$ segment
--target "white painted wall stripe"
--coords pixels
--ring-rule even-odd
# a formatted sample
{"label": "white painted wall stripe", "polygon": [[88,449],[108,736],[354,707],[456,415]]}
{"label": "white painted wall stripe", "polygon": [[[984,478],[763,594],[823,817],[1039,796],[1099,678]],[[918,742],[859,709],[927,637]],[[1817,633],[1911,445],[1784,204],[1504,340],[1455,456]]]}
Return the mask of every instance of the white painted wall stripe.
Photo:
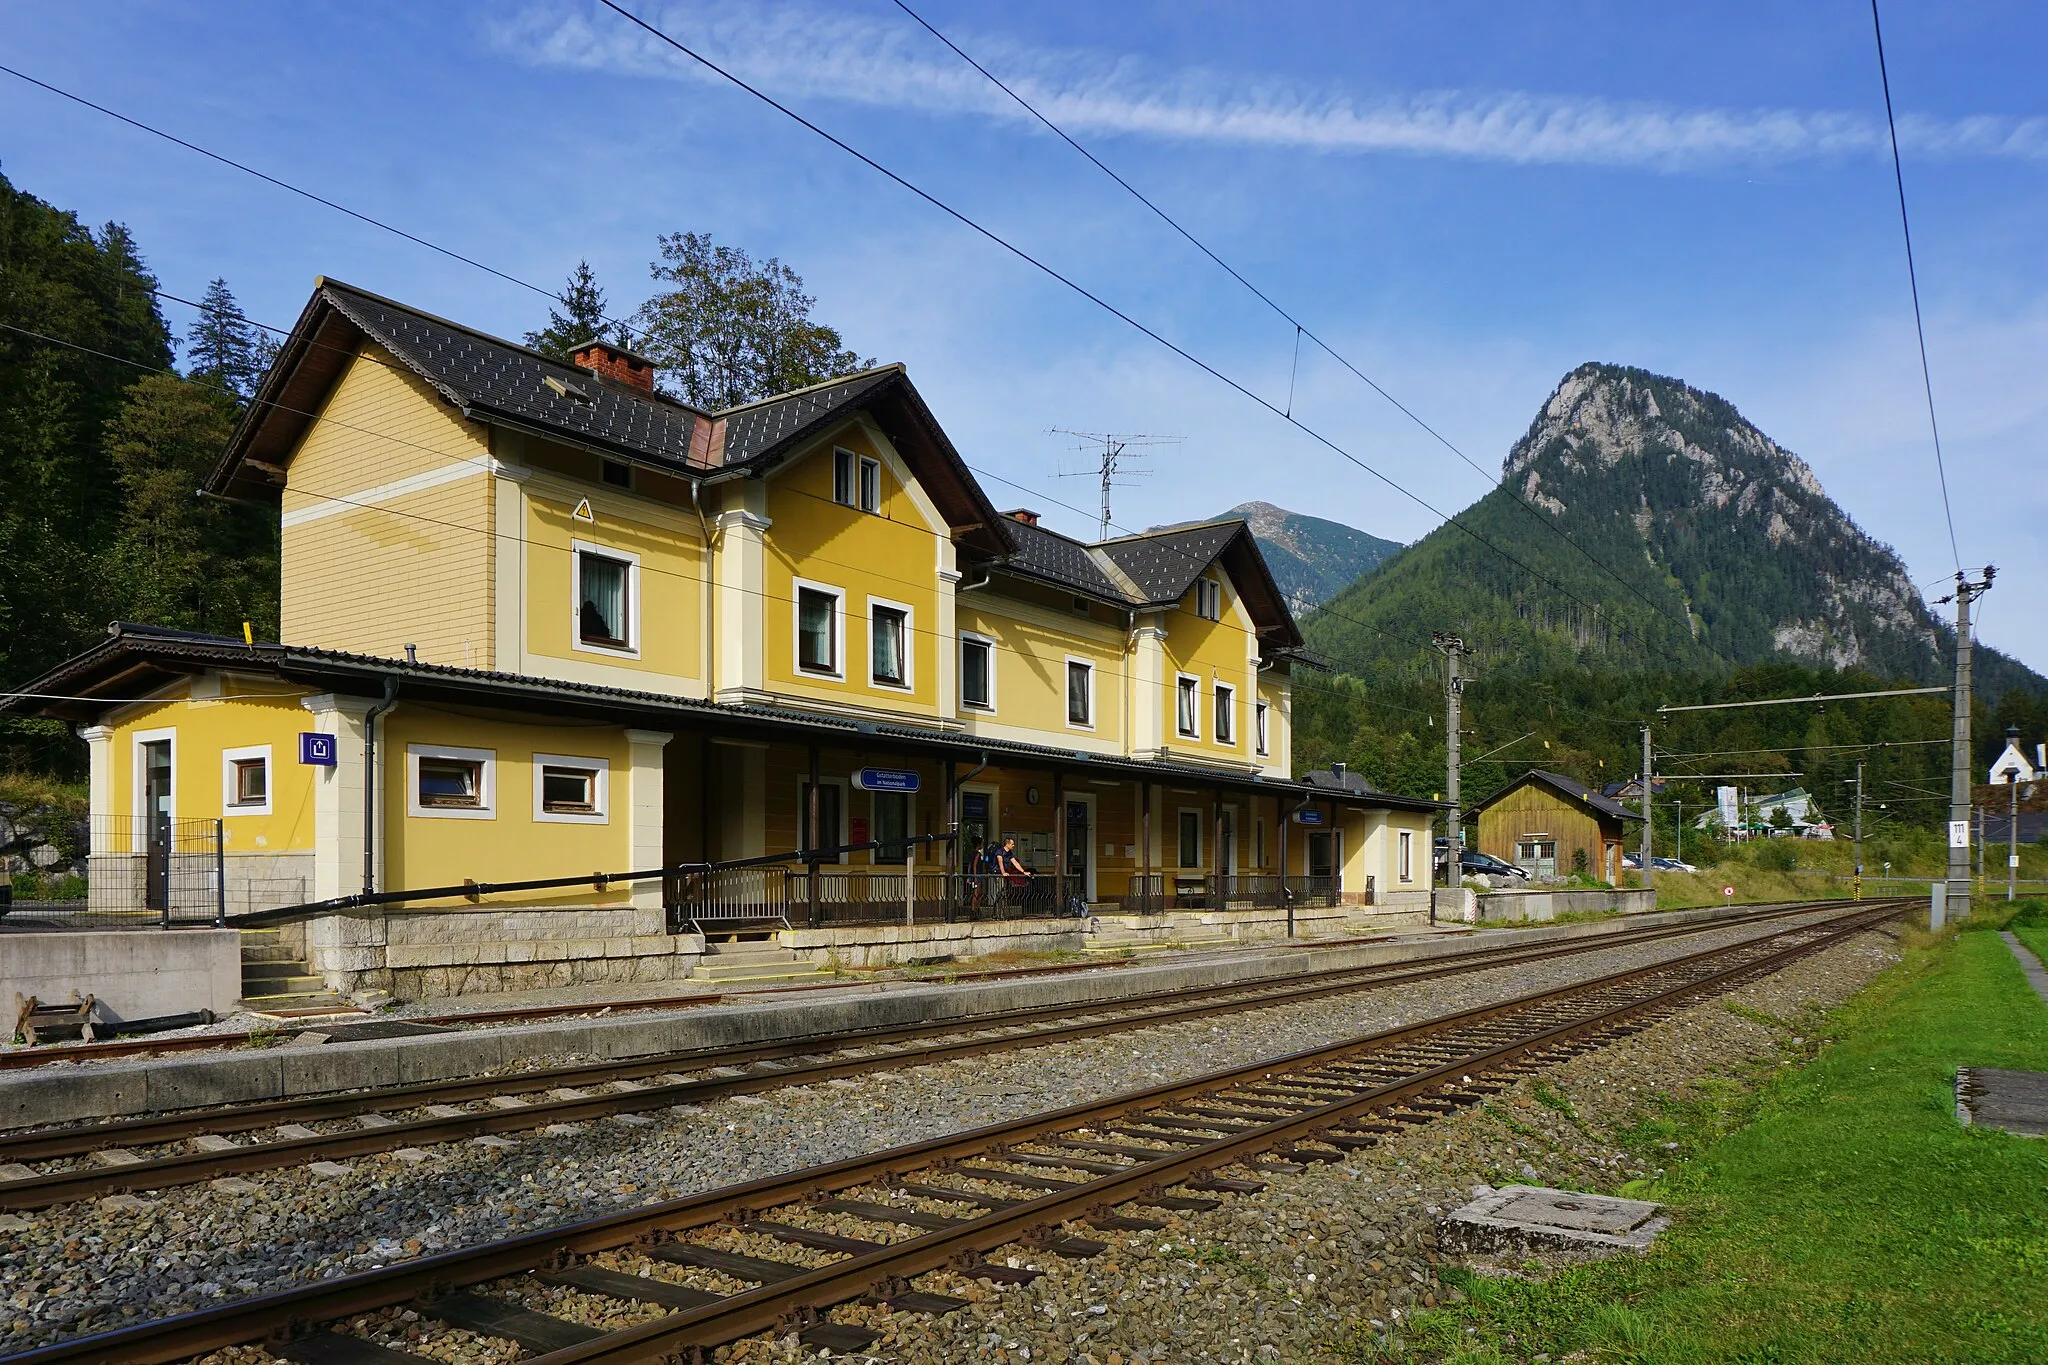
{"label": "white painted wall stripe", "polygon": [[317,499],[313,504],[283,512],[280,526],[288,528],[355,511],[361,508],[491,472],[490,463],[482,461],[462,461],[371,488],[345,494],[302,494]]}

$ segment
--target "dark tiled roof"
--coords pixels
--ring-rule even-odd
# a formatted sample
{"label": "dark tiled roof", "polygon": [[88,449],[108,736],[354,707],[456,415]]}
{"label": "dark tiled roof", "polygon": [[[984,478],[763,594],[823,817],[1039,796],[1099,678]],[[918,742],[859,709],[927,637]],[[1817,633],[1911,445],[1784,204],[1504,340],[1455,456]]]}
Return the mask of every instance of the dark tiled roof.
{"label": "dark tiled roof", "polygon": [[[117,623],[105,641],[65,662],[11,696],[0,693],[0,712],[58,712],[74,718],[102,708],[97,703],[40,701],[39,697],[117,681],[123,690],[157,684],[140,678],[134,665],[145,660],[162,669],[164,680],[195,667],[268,668],[289,678],[357,689],[374,696],[386,678],[397,678],[403,694],[460,698],[473,705],[545,704],[555,712],[630,718],[636,723],[692,722],[717,725],[722,733],[786,736],[790,727],[842,735],[849,745],[870,738],[961,755],[996,754],[1111,772],[1213,783],[1238,788],[1306,795],[1313,789],[1286,779],[1268,779],[1201,766],[1097,755],[1042,745],[936,731],[908,725],[876,723],[782,707],[725,704],[630,689],[277,644],[246,645],[239,639]],[[1373,792],[1371,804],[1399,809],[1436,809],[1438,804]]]}
{"label": "dark tiled roof", "polygon": [[835,413],[902,371],[901,365],[889,365],[767,399],[719,414],[725,424],[722,460],[726,466],[741,464],[797,435],[806,428]]}
{"label": "dark tiled roof", "polygon": [[1106,573],[1084,544],[1048,529],[1005,518],[1001,526],[1016,548],[1003,566],[1072,590],[1119,603],[1129,603],[1131,596]]}
{"label": "dark tiled roof", "polygon": [[1225,548],[1247,525],[1241,518],[1221,521],[1168,529],[1102,542],[1097,547],[1137,586],[1147,603],[1177,602]]}
{"label": "dark tiled roof", "polygon": [[[333,306],[461,408],[482,410],[527,425],[657,462],[680,466],[689,462],[693,429],[700,416],[672,399],[597,380],[590,372],[333,281],[323,281],[321,290]],[[561,394],[547,384],[550,377],[572,390]]]}
{"label": "dark tiled roof", "polygon": [[1474,807],[1475,812],[1484,808],[1529,780],[1539,781],[1572,799],[1616,819],[1641,820],[1640,815],[1567,776],[1546,770],[1531,769],[1522,778],[1508,784]]}

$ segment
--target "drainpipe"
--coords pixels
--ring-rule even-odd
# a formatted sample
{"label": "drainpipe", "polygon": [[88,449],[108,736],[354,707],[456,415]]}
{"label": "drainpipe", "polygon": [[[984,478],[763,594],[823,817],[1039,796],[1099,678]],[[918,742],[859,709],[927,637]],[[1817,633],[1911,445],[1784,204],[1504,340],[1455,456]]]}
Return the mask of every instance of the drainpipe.
{"label": "drainpipe", "polygon": [[385,676],[382,699],[364,713],[365,732],[363,826],[363,892],[368,895],[376,890],[374,872],[377,802],[377,720],[395,705],[398,683],[396,674]]}
{"label": "drainpipe", "polygon": [[[1287,885],[1288,869],[1288,832],[1295,815],[1308,807],[1313,798],[1313,793],[1305,793],[1299,803],[1291,810],[1282,810],[1278,835],[1279,868],[1282,897],[1287,915],[1287,937],[1294,938],[1296,930],[1294,897]],[[1276,809],[1281,809],[1281,803],[1276,800]]]}

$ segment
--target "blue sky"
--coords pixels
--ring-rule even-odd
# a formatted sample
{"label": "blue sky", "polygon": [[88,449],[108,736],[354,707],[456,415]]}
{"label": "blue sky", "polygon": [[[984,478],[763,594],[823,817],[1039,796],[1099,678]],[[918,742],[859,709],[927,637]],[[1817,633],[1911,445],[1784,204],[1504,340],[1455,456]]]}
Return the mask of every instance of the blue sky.
{"label": "blue sky", "polygon": [[[1813,466],[1827,490],[1940,596],[1953,567],[1927,430],[1867,6],[1848,0],[1802,5],[1006,5],[922,0],[922,15],[1030,97],[1490,472],[1565,371],[1590,358],[1642,366],[1717,392]],[[1015,481],[991,494],[1085,533],[1094,496],[1058,427],[1181,435],[1117,501],[1117,522],[1132,527],[1213,513],[1254,496],[1409,541],[1438,518],[742,93],[704,78],[588,0],[493,5],[216,3],[18,9],[0,61],[545,286],[588,257],[620,313],[644,298],[655,233],[691,229],[790,263],[860,353],[903,361],[971,463]],[[1893,6],[1885,18],[1936,390],[1963,563],[2001,565],[1981,636],[2048,671],[2048,386],[2048,88],[2038,79],[2048,14],[2031,5]],[[635,9],[1275,402],[1287,402],[1293,330],[915,26],[890,0],[720,4],[635,0]],[[510,336],[541,322],[545,299],[0,76],[0,167],[17,185],[95,221],[128,222],[167,288],[191,296],[223,274],[253,317],[288,325],[321,272]],[[1293,382],[1295,414],[1439,509],[1464,507],[1489,483],[1331,362],[1306,348]]]}

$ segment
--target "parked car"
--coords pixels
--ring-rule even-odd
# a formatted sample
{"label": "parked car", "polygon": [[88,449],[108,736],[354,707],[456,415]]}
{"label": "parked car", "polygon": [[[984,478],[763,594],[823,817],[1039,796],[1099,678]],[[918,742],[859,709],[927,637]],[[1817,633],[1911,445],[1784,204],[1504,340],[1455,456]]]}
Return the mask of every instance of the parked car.
{"label": "parked car", "polygon": [[1624,852],[1621,861],[1621,866],[1626,870],[1640,871],[1642,867],[1640,854]]}
{"label": "parked car", "polygon": [[1466,875],[1482,874],[1492,877],[1508,877],[1526,880],[1530,875],[1526,869],[1478,851],[1466,850],[1460,860],[1461,872]]}
{"label": "parked car", "polygon": [[1688,873],[1697,873],[1700,869],[1695,865],[1690,864],[1678,859],[1665,857],[1655,857],[1652,861],[1654,868],[1658,870],[1673,871]]}

